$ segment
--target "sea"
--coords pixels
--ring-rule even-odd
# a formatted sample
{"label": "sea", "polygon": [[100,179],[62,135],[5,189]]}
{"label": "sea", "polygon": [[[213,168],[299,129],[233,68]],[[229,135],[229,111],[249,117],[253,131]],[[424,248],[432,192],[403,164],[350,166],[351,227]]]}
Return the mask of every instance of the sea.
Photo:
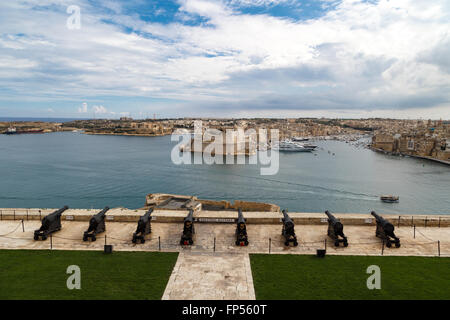
{"label": "sea", "polygon": [[[197,196],[202,199],[242,200],[272,203],[293,212],[323,212],[327,210],[337,213],[369,213],[373,210],[382,214],[450,214],[450,166],[421,159],[386,155],[372,151],[357,144],[338,141],[317,141],[318,149],[311,153],[279,153],[279,172],[275,175],[264,176],[260,174],[261,164],[174,164],[171,159],[171,153],[177,142],[172,142],[170,136],[156,137],[117,136],[111,135],[88,135],[77,132],[58,132],[49,134],[0,135],[0,208],[55,208],[67,205],[72,208],[124,207],[134,209],[143,207],[148,193],[167,193]],[[400,196],[400,203],[382,203],[379,198],[381,194],[391,194]]]}
{"label": "sea", "polygon": [[77,120],[84,120],[86,119],[78,118],[58,118],[30,117],[0,117],[0,122],[49,122],[62,123],[69,122]]}

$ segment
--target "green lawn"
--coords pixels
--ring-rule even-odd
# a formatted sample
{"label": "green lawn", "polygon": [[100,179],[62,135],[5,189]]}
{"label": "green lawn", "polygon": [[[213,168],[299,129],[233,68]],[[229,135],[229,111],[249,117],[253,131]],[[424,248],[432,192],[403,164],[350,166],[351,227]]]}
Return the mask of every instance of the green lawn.
{"label": "green lawn", "polygon": [[[308,255],[268,255],[252,254],[250,256],[255,290],[257,299],[277,299],[281,300],[320,299],[450,299],[450,258],[406,257],[329,256],[324,258]],[[368,290],[366,283],[369,276],[366,272],[369,265],[378,265],[381,270],[381,290]]]}
{"label": "green lawn", "polygon": [[[177,253],[123,252],[114,252],[108,255],[98,251],[92,251],[4,250],[0,250],[0,299],[160,299],[163,293],[177,258]],[[69,265],[78,265],[81,270],[81,290],[69,290],[65,284],[70,274],[66,274],[66,270]]]}

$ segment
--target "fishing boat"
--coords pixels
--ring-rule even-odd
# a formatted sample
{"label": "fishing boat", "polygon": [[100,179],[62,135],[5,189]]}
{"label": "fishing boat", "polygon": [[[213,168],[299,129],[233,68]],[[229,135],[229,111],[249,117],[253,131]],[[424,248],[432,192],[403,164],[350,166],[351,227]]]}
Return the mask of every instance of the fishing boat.
{"label": "fishing boat", "polygon": [[380,195],[380,200],[387,203],[394,203],[399,202],[399,196],[387,195],[382,195],[381,197]]}
{"label": "fishing boat", "polygon": [[5,133],[6,134],[10,135],[11,134],[16,134],[17,132],[16,128],[12,127],[9,127]]}

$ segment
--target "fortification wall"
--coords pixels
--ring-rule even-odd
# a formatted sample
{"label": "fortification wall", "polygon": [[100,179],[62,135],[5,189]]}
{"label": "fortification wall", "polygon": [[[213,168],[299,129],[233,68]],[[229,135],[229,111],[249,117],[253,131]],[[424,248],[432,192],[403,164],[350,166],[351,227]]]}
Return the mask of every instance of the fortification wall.
{"label": "fortification wall", "polygon": [[[434,215],[432,214],[410,215],[405,214],[401,215],[377,212],[396,226],[438,227],[450,227],[450,215]],[[0,220],[40,220],[46,215],[58,209],[47,209],[7,208],[0,208]],[[282,214],[278,211],[249,211],[243,210],[244,215],[248,224],[281,224]],[[146,211],[142,209],[135,210],[123,208],[113,208],[106,213],[106,220],[113,222],[137,222]],[[333,213],[345,225],[366,226],[371,225],[375,225],[375,219],[368,213]],[[327,216],[323,213],[289,212],[289,214],[296,224],[307,225],[327,225]],[[188,214],[188,210],[164,210],[158,209],[153,212],[152,216],[154,222],[168,223],[174,223],[183,222],[184,217]],[[205,221],[209,220],[213,222],[221,220],[230,222],[237,218],[237,212],[228,210],[223,211],[198,211],[194,212],[194,218]],[[102,209],[69,209],[62,214],[62,221],[89,221],[90,217]]]}

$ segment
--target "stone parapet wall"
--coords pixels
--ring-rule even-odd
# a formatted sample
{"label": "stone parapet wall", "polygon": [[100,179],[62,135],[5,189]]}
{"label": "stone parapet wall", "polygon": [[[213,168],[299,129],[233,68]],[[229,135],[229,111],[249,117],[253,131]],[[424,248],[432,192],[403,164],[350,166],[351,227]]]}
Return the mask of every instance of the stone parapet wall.
{"label": "stone parapet wall", "polygon": [[[400,215],[386,214],[377,212],[382,216],[396,226],[411,226],[415,225],[419,227],[450,227],[450,216],[446,215],[435,215],[431,214],[413,215],[404,214]],[[0,208],[0,220],[39,220],[58,209],[51,209]],[[195,211],[194,216],[198,222],[221,223],[233,223],[237,216],[237,211]],[[106,220],[109,222],[137,222],[146,211],[141,209],[137,210],[122,208],[113,208],[106,213]],[[248,224],[280,224],[282,216],[281,212],[267,212],[243,211],[244,216]],[[170,223],[182,223],[184,219],[188,214],[188,210],[155,210],[152,214],[153,222]],[[289,214],[296,224],[305,225],[327,225],[327,218],[324,213],[310,213],[290,212]],[[375,218],[368,213],[366,214],[357,213],[333,213],[345,225],[375,225]],[[100,209],[68,209],[62,215],[62,221],[88,221],[95,214],[102,210]]]}

